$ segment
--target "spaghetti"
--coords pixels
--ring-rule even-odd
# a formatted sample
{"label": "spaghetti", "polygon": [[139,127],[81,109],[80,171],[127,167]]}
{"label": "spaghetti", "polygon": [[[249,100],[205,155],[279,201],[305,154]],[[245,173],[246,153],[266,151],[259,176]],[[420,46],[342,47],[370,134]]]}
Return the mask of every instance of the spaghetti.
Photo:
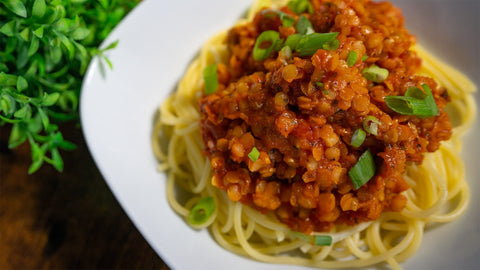
{"label": "spaghetti", "polygon": [[[432,223],[443,223],[453,221],[464,213],[470,200],[469,188],[465,178],[465,169],[460,154],[463,136],[473,123],[476,113],[476,106],[472,94],[476,88],[463,74],[439,60],[417,45],[412,49],[422,58],[421,73],[432,78],[447,89],[451,100],[446,107],[452,121],[453,128],[450,139],[441,143],[437,151],[425,154],[422,164],[409,164],[403,176],[410,188],[401,193],[408,199],[402,212],[383,212],[378,219],[351,226],[337,225],[328,233],[313,233],[332,237],[332,245],[318,246],[295,235],[287,225],[280,221],[273,212],[262,213],[238,201],[231,201],[226,192],[210,184],[213,174],[210,160],[202,154],[205,148],[200,129],[201,115],[198,104],[203,86],[202,71],[212,63],[228,63],[229,52],[224,41],[227,37],[227,31],[214,36],[203,46],[197,59],[192,62],[175,92],[161,105],[154,127],[152,141],[154,152],[160,164],[158,169],[167,172],[167,198],[173,210],[186,219],[191,210],[202,198],[213,197],[216,207],[205,223],[192,225],[195,229],[208,228],[217,242],[229,251],[265,262],[308,266],[324,268],[343,268],[362,267],[385,262],[395,269],[401,268],[399,264],[413,255],[421,244],[424,230]],[[247,19],[240,21],[240,25],[252,20],[257,11],[266,6],[282,6],[282,1],[256,1],[252,6]],[[187,191],[189,195],[177,198],[177,187]]]}

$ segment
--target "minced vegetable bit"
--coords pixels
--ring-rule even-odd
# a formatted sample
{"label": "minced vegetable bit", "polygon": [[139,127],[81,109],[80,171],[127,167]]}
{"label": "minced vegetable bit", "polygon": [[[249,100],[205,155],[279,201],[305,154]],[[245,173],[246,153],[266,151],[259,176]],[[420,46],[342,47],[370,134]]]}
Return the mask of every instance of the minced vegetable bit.
{"label": "minced vegetable bit", "polygon": [[[298,14],[286,6],[277,11],[269,9],[259,11],[252,22],[234,27],[229,31],[226,43],[230,54],[228,64],[217,64],[218,86],[215,92],[203,95],[199,102],[202,118],[200,122],[206,148],[204,153],[210,158],[214,174],[211,184],[226,191],[230,200],[239,201],[263,212],[273,211],[279,219],[293,230],[309,234],[314,231],[330,231],[337,223],[350,225],[377,219],[383,211],[401,211],[407,202],[402,192],[410,188],[402,175],[408,163],[422,163],[423,153],[437,150],[441,141],[451,137],[451,124],[444,109],[448,99],[447,91],[430,78],[418,75],[422,60],[410,49],[416,40],[403,26],[404,20],[399,9],[386,2],[342,0],[312,0],[310,8],[306,8]],[[357,130],[365,130],[366,138],[352,146],[352,137]],[[427,111],[431,114],[416,115],[402,112]],[[363,56],[354,60],[352,55]],[[368,157],[359,159],[366,152]],[[260,41],[256,39],[266,32]],[[412,108],[416,104],[422,108]]]}

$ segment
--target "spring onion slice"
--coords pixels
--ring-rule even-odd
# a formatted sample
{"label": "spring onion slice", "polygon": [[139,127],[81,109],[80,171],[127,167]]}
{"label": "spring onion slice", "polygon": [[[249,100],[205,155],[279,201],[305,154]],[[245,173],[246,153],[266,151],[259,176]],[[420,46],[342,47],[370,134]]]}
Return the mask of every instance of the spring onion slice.
{"label": "spring onion slice", "polygon": [[199,200],[193,207],[190,212],[188,216],[188,222],[193,225],[200,225],[208,221],[208,220],[213,213],[215,209],[215,202],[213,197],[209,196],[210,197],[204,197]]}
{"label": "spring onion slice", "polygon": [[333,240],[331,236],[327,235],[315,235],[314,238],[314,245],[319,246],[329,246],[331,245]]}
{"label": "spring onion slice", "polygon": [[370,180],[375,174],[376,169],[372,154],[371,154],[370,150],[366,150],[360,157],[357,162],[348,172],[348,174],[354,186],[355,190],[359,189],[362,186]]}
{"label": "spring onion slice", "polygon": [[282,21],[282,25],[286,27],[290,27],[295,23],[295,19],[291,16],[281,11],[270,9],[266,9],[260,12],[268,17],[278,15],[281,21]]}
{"label": "spring onion slice", "polygon": [[303,233],[296,231],[289,231],[292,236],[310,244],[318,246],[329,246],[332,244],[333,240],[332,236],[328,235],[307,235]]}
{"label": "spring onion slice", "polygon": [[371,66],[363,69],[362,71],[362,75],[368,80],[378,83],[382,82],[388,78],[389,73],[388,69],[377,67],[379,66],[373,65]]}
{"label": "spring onion slice", "polygon": [[373,135],[378,135],[378,125],[382,124],[381,123],[376,117],[372,116],[368,116],[364,119],[363,123],[363,127],[365,131]]}
{"label": "spring onion slice", "polygon": [[339,49],[340,41],[337,39],[333,39],[333,40],[322,45],[322,47],[323,49],[333,51],[337,49],[338,47]]}
{"label": "spring onion slice", "polygon": [[260,154],[257,148],[254,146],[248,155],[249,159],[254,162],[258,160]]}
{"label": "spring onion slice", "polygon": [[313,7],[311,3],[307,0],[291,0],[287,4],[291,11],[292,10],[294,13],[299,14],[300,14],[306,11],[311,14],[314,12]]}
{"label": "spring onion slice", "polygon": [[422,87],[424,91],[416,87],[411,87],[407,89],[404,96],[386,96],[384,99],[387,106],[394,111],[401,114],[406,115],[414,115],[420,117],[429,117],[433,116],[438,115],[439,111],[432,94],[431,90],[427,84],[423,84]]}
{"label": "spring onion slice", "polygon": [[355,130],[351,140],[351,142],[350,144],[355,147],[358,147],[362,145],[366,137],[366,133],[365,131],[361,129],[356,129],[358,130]]}
{"label": "spring onion slice", "polygon": [[292,51],[295,51],[297,48],[298,43],[302,36],[302,35],[298,34],[293,34],[288,36],[284,44],[284,46],[289,46]]}
{"label": "spring onion slice", "polygon": [[356,64],[357,60],[357,53],[354,51],[350,51],[347,57],[347,65],[350,67],[354,66]]}
{"label": "spring onion slice", "polygon": [[300,56],[307,56],[312,55],[319,49],[323,48],[324,45],[334,41],[338,34],[338,32],[331,32],[329,33],[315,33],[309,34],[304,36],[300,39],[296,48]]}
{"label": "spring onion slice", "polygon": [[364,62],[368,59],[368,54],[367,56],[366,54],[362,56],[361,60]]}
{"label": "spring onion slice", "polygon": [[313,27],[311,23],[307,17],[303,15],[301,15],[298,20],[295,26],[297,33],[302,34],[302,35],[314,33]]}
{"label": "spring onion slice", "polygon": [[204,68],[203,73],[204,84],[205,88],[204,90],[206,95],[212,94],[212,93],[216,92],[216,91],[218,87],[217,68],[217,64],[211,64]]}
{"label": "spring onion slice", "polygon": [[286,27],[290,27],[294,24],[295,20],[294,18],[287,14],[283,12],[279,11],[276,12],[279,14],[279,15],[282,22],[282,25]]}
{"label": "spring onion slice", "polygon": [[[271,30],[269,30],[261,33],[258,37],[254,46],[253,53],[253,58],[257,61],[261,61],[267,59],[270,55],[276,46],[279,41],[279,33],[275,31]],[[270,42],[270,44],[267,48],[262,47],[264,42]]]}

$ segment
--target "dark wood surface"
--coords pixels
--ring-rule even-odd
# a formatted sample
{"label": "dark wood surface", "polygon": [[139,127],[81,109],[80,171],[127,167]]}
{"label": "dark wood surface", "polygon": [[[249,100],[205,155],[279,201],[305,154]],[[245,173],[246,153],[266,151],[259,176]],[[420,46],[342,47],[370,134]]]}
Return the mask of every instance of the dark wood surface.
{"label": "dark wood surface", "polygon": [[7,146],[9,126],[0,126],[0,269],[169,269],[151,248],[126,215],[112,194],[95,165],[88,151],[80,128],[71,123],[61,128],[65,138],[77,144],[77,150],[61,152],[64,160],[65,168],[63,172],[59,173],[49,165],[45,165],[37,172],[32,175],[26,174],[31,161],[28,142],[11,151]]}

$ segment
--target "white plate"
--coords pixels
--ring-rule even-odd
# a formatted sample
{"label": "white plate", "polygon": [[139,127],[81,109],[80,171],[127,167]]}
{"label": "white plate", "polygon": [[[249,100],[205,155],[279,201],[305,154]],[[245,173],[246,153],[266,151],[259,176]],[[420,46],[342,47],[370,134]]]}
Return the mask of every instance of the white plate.
{"label": "white plate", "polygon": [[[272,265],[261,263],[232,254],[218,246],[205,230],[200,232],[191,229],[170,208],[165,197],[165,176],[156,171],[156,163],[150,147],[150,138],[154,112],[181,77],[189,62],[204,42],[215,33],[232,25],[244,12],[251,1],[200,0],[160,1],[147,0],[140,4],[112,33],[104,43],[120,40],[118,47],[107,54],[114,64],[114,71],[108,71],[105,78],[101,77],[98,60],[93,60],[84,81],[80,106],[82,125],[88,146],[96,163],[115,196],[144,237],[168,265],[174,269],[276,269],[291,269],[295,267]],[[478,33],[480,1],[472,0],[417,1],[411,0],[393,1],[403,8],[407,26],[418,38],[421,44],[467,74],[480,86],[480,45]],[[480,135],[479,121],[467,136],[464,154],[467,164],[468,178],[472,191],[472,203],[467,213],[458,221],[444,225],[427,232],[420,250],[402,266],[408,269],[445,269],[476,268],[480,249],[480,207],[480,169],[478,165],[480,154],[480,144],[474,140]]]}

